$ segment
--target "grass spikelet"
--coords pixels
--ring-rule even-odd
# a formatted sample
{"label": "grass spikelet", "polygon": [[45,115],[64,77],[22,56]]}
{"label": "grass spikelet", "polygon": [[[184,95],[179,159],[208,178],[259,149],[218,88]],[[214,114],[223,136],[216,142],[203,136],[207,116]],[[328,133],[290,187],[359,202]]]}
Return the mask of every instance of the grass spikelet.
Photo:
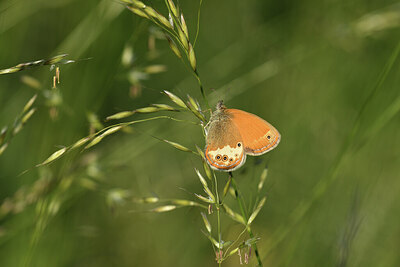
{"label": "grass spikelet", "polygon": [[186,105],[189,109],[198,119],[204,123],[208,122],[207,121],[203,114],[198,111],[190,102],[187,102]]}
{"label": "grass spikelet", "polygon": [[37,167],[45,165],[50,163],[61,157],[67,150],[67,148],[64,148],[60,149],[55,152],[49,157],[46,160],[41,163],[35,166],[37,166]]}
{"label": "grass spikelet", "polygon": [[134,110],[135,113],[143,113],[141,114],[149,113],[153,113],[159,111],[160,111],[160,109],[156,107],[153,106],[141,108]]}
{"label": "grass spikelet", "polygon": [[182,13],[180,17],[181,21],[182,29],[187,39],[189,39],[188,29],[183,15]]}
{"label": "grass spikelet", "polygon": [[0,155],[2,155],[8,146],[8,143],[6,143],[0,146]]}
{"label": "grass spikelet", "polygon": [[216,202],[210,198],[211,197],[207,198],[201,195],[194,193],[194,194],[198,199],[202,201],[210,204],[214,204]]}
{"label": "grass spikelet", "polygon": [[131,4],[133,6],[137,8],[141,8],[142,9],[146,7],[146,6],[143,2],[136,0],[119,0],[122,2],[127,4]]}
{"label": "grass spikelet", "polygon": [[152,104],[152,106],[159,108],[160,111],[179,111],[179,110],[172,107],[168,105],[164,104]]}
{"label": "grass spikelet", "polygon": [[161,200],[157,197],[148,197],[144,198],[137,198],[133,199],[134,202],[139,203],[157,203]]}
{"label": "grass spikelet", "polygon": [[35,94],[26,104],[23,109],[22,113],[24,113],[28,111],[32,106],[36,100],[37,96],[37,94]]}
{"label": "grass spikelet", "polygon": [[258,204],[256,208],[250,216],[248,220],[247,225],[250,225],[254,220],[260,211],[261,209],[264,205],[266,200],[266,197],[265,197],[263,198],[262,198],[260,202]]}
{"label": "grass spikelet", "polygon": [[179,49],[176,44],[170,37],[166,35],[166,38],[171,49],[178,58],[182,58],[182,55]]}
{"label": "grass spikelet", "polygon": [[115,114],[111,115],[106,118],[106,121],[115,120],[124,118],[132,116],[134,113],[135,115],[135,111],[122,111],[124,112],[119,112]]}
{"label": "grass spikelet", "polygon": [[35,112],[37,110],[34,108],[32,109],[31,109],[23,116],[21,120],[22,124],[25,124],[31,117]]}
{"label": "grass spikelet", "polygon": [[189,46],[190,44],[185,34],[181,28],[179,27],[177,27],[178,37],[179,35],[179,40],[183,46],[186,51],[189,51]]}
{"label": "grass spikelet", "polygon": [[213,202],[211,203],[215,203],[216,199],[214,195],[211,190],[210,190],[206,181],[201,174],[197,169],[195,169],[197,176],[198,174],[199,179],[203,186],[204,191],[206,192],[209,197]]}
{"label": "grass spikelet", "polygon": [[176,205],[179,206],[199,206],[200,204],[196,202],[183,199],[174,199],[170,201],[172,202],[171,203]]}
{"label": "grass spikelet", "polygon": [[195,154],[195,152],[189,149],[182,145],[178,144],[178,143],[163,139],[162,141],[165,142],[170,145],[181,151],[186,152],[190,152]]}
{"label": "grass spikelet", "polygon": [[135,14],[139,16],[143,17],[147,19],[150,19],[150,17],[144,12],[140,9],[129,5],[127,5],[127,9],[134,13]]}
{"label": "grass spikelet", "polygon": [[167,2],[168,6],[172,13],[176,18],[179,17],[179,13],[173,1],[172,0],[168,0]]}
{"label": "grass spikelet", "polygon": [[153,209],[150,211],[159,213],[171,211],[176,209],[178,207],[174,205],[164,205],[166,206],[161,206]]}
{"label": "grass spikelet", "polygon": [[194,72],[195,70],[195,73],[197,68],[196,65],[197,64],[194,50],[191,44],[189,43],[188,51],[189,57],[189,61],[191,66]]}
{"label": "grass spikelet", "polygon": [[228,179],[228,180],[224,187],[223,193],[223,197],[225,197],[227,194],[230,188],[231,180],[232,179]]}
{"label": "grass spikelet", "polygon": [[234,220],[244,225],[246,225],[246,221],[245,220],[242,216],[235,212],[228,206],[226,204],[222,204],[223,209],[226,213],[228,215]]}
{"label": "grass spikelet", "polygon": [[130,195],[130,192],[127,190],[122,189],[118,188],[116,188],[111,190],[107,193],[106,200],[107,204],[111,207],[115,207],[115,206],[123,204]]}
{"label": "grass spikelet", "polygon": [[148,74],[155,74],[167,71],[167,67],[164,65],[157,64],[155,65],[151,65],[144,68],[143,71]]}
{"label": "grass spikelet", "polygon": [[237,253],[239,249],[240,248],[236,248],[232,250],[231,250],[228,255],[227,257],[229,257]]}
{"label": "grass spikelet", "polygon": [[222,244],[221,244],[215,239],[211,236],[211,234],[202,230],[202,232],[211,242],[216,248],[221,249],[222,249]]}
{"label": "grass spikelet", "polygon": [[163,92],[176,104],[181,107],[185,109],[187,109],[187,107],[185,103],[178,97],[172,93],[168,91],[164,90]]}
{"label": "grass spikelet", "polygon": [[187,95],[189,101],[192,107],[193,106],[197,111],[201,112],[201,108],[197,100],[196,100],[189,95]]}
{"label": "grass spikelet", "polygon": [[116,132],[123,128],[123,126],[119,125],[121,126],[118,126],[112,127],[107,130],[98,136],[97,136],[84,148],[85,150],[99,143],[103,138]]}
{"label": "grass spikelet", "polygon": [[201,215],[205,226],[209,234],[210,233],[211,235],[212,228],[210,222],[209,222],[205,213],[201,212]]}
{"label": "grass spikelet", "polygon": [[155,11],[152,7],[148,6],[145,5],[142,9],[147,15],[155,19],[158,19],[159,14],[157,14],[159,13]]}
{"label": "grass spikelet", "polygon": [[106,118],[106,121],[125,118],[129,117],[137,113],[143,114],[152,113],[160,111],[179,111],[179,110],[165,104],[152,104],[152,106],[141,108],[131,111],[124,111],[111,115]]}
{"label": "grass spikelet", "polygon": [[173,29],[173,27],[170,23],[168,19],[167,19],[163,16],[157,12],[158,16],[157,19],[158,17],[158,19],[166,28]]}
{"label": "grass spikelet", "polygon": [[0,132],[0,145],[2,145],[4,141],[8,131],[8,127],[6,125],[5,128],[4,126]]}
{"label": "grass spikelet", "polygon": [[37,90],[41,89],[42,86],[40,82],[35,78],[31,76],[25,75],[24,74],[21,78],[21,82],[34,89],[38,89]]}
{"label": "grass spikelet", "polygon": [[201,157],[203,161],[203,167],[207,177],[210,180],[212,180],[212,173],[210,168],[206,161],[204,153],[202,149],[201,149],[197,146],[196,145],[196,149],[198,153]]}
{"label": "grass spikelet", "polygon": [[65,60],[65,57],[69,56],[68,55],[68,54],[61,54],[48,59],[43,59],[25,63],[21,63],[13,67],[12,67],[5,69],[0,70],[0,75],[3,74],[8,74],[18,72],[27,69],[44,65],[52,65],[57,63],[60,64],[66,64],[76,62],[73,60]]}
{"label": "grass spikelet", "polygon": [[36,109],[34,108],[32,108],[23,116],[19,122],[17,122],[13,130],[13,135],[15,135],[21,131],[23,127],[32,116],[35,113]]}
{"label": "grass spikelet", "polygon": [[258,192],[260,192],[262,190],[263,186],[268,174],[268,168],[266,168],[268,167],[264,168],[260,177],[260,180],[258,186]]}
{"label": "grass spikelet", "polygon": [[85,137],[83,138],[82,138],[76,142],[71,146],[71,150],[82,146],[86,143],[92,138],[88,137]]}
{"label": "grass spikelet", "polygon": [[201,174],[196,168],[195,170],[196,174],[198,175],[199,179],[204,187],[208,187],[208,185],[206,181]]}
{"label": "grass spikelet", "polygon": [[196,145],[196,149],[198,153],[204,162],[206,160],[205,157],[204,151],[201,149]]}
{"label": "grass spikelet", "polygon": [[216,203],[216,198],[212,192],[208,187],[205,187],[203,188],[205,192],[213,202],[214,203]]}

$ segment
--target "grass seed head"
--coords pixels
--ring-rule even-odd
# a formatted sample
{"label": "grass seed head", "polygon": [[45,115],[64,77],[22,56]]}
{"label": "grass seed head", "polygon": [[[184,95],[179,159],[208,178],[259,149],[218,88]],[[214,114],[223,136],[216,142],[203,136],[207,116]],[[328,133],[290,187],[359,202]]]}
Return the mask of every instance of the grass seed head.
{"label": "grass seed head", "polygon": [[222,205],[222,206],[226,213],[234,220],[244,225],[246,225],[246,222],[242,216],[235,212],[228,206],[225,204]]}
{"label": "grass seed head", "polygon": [[199,121],[206,122],[206,119],[204,115],[199,111],[189,102],[187,102],[186,105],[189,110],[199,119],[201,120]]}
{"label": "grass seed head", "polygon": [[142,17],[147,18],[145,19],[150,19],[150,18],[146,13],[141,10],[143,9],[136,8],[132,6],[128,5],[127,8],[128,9],[135,14]]}
{"label": "grass seed head", "polygon": [[21,78],[22,83],[23,83],[32,88],[35,89],[40,90],[42,86],[40,82],[35,78],[31,76],[25,75],[24,74]]}
{"label": "grass seed head", "polygon": [[178,143],[167,140],[163,139],[165,140],[161,140],[163,141],[176,148],[176,149],[180,150],[184,152],[193,152],[193,151],[189,149],[182,145],[178,144]]}
{"label": "grass seed head", "polygon": [[50,156],[43,162],[37,165],[38,166],[42,166],[50,163],[61,157],[67,150],[67,148],[64,148],[60,149],[55,152]]}
{"label": "grass seed head", "polygon": [[259,203],[256,208],[250,216],[248,220],[247,225],[250,225],[254,220],[260,211],[263,206],[264,206],[266,199],[266,197],[264,197]]}
{"label": "grass seed head", "polygon": [[209,233],[211,234],[212,227],[211,226],[210,222],[209,222],[205,213],[201,212],[201,215],[206,228],[208,232]]}
{"label": "grass seed head", "polygon": [[182,55],[179,49],[174,41],[168,36],[166,36],[166,38],[171,49],[178,58],[182,58]]}
{"label": "grass seed head", "polygon": [[180,27],[177,27],[177,31],[179,36],[179,39],[185,50],[189,52],[187,53],[190,53],[189,48],[189,43],[188,39],[183,31]]}
{"label": "grass seed head", "polygon": [[171,211],[177,208],[177,206],[173,205],[164,205],[166,206],[162,206],[152,209],[151,211],[160,213],[163,212]]}
{"label": "grass seed head", "polygon": [[185,109],[188,109],[185,103],[178,97],[172,93],[168,91],[164,90],[163,92],[176,104],[181,107]]}
{"label": "grass seed head", "polygon": [[119,112],[115,114],[111,115],[106,118],[106,121],[112,120],[125,118],[131,116],[136,112],[134,111],[122,111],[124,112]]}
{"label": "grass seed head", "polygon": [[34,103],[37,97],[37,94],[35,94],[26,104],[23,109],[23,113],[27,112],[31,107]]}
{"label": "grass seed head", "polygon": [[204,202],[209,204],[213,204],[215,202],[210,198],[211,197],[207,198],[201,195],[194,193],[195,196],[200,200]]}
{"label": "grass seed head", "polygon": [[258,186],[258,192],[260,192],[263,187],[265,181],[267,177],[268,171],[268,170],[269,169],[265,168],[262,173],[260,177],[260,180]]}
{"label": "grass seed head", "polygon": [[172,14],[177,18],[179,17],[179,13],[173,1],[172,0],[168,0],[168,3],[167,1],[170,11],[171,9]]}
{"label": "grass seed head", "polygon": [[89,138],[91,137],[86,137],[82,138],[76,142],[71,146],[71,149],[74,149],[82,146],[91,139]]}
{"label": "grass seed head", "polygon": [[189,55],[189,61],[191,66],[194,71],[196,71],[196,59],[194,50],[191,44],[189,43],[188,53]]}
{"label": "grass seed head", "polygon": [[4,142],[6,136],[8,132],[8,128],[6,125],[5,128],[4,126],[0,132],[0,144],[1,146]]}
{"label": "grass seed head", "polygon": [[32,109],[31,109],[25,114],[21,120],[22,124],[25,124],[31,117],[35,112],[37,110],[34,108]]}
{"label": "grass seed head", "polygon": [[187,39],[189,40],[189,38],[188,29],[183,15],[182,13],[180,17],[181,21],[182,29]]}
{"label": "grass seed head", "polygon": [[0,154],[1,156],[3,152],[4,154],[4,152],[8,146],[8,143],[6,143],[0,146]]}

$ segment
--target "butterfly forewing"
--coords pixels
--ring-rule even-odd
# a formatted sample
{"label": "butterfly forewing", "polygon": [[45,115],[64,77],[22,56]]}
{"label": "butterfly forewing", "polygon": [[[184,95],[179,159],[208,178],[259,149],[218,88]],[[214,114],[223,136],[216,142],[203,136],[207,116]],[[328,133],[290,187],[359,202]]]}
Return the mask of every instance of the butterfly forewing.
{"label": "butterfly forewing", "polygon": [[231,115],[233,123],[239,131],[243,141],[245,153],[251,155],[260,155],[265,153],[273,149],[279,144],[280,140],[280,135],[278,131],[270,124],[256,115],[243,111],[235,109],[226,109],[227,113]]}
{"label": "butterfly forewing", "polygon": [[211,167],[218,170],[227,171],[232,171],[240,167],[245,161],[246,156],[244,152],[244,145],[239,131],[228,116],[222,116],[217,119],[211,121],[208,128],[206,141],[207,143],[205,152],[206,158]]}

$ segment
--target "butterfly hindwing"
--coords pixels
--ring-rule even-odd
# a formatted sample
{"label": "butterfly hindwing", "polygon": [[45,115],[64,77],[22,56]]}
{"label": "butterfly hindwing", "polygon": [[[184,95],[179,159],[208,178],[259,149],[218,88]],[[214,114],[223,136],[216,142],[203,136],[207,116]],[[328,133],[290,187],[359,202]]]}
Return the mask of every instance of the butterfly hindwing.
{"label": "butterfly hindwing", "polygon": [[225,171],[232,171],[244,164],[246,156],[244,152],[244,145],[239,131],[228,117],[224,119],[211,121],[208,128],[206,141],[207,143],[205,152],[206,160],[213,169]]}

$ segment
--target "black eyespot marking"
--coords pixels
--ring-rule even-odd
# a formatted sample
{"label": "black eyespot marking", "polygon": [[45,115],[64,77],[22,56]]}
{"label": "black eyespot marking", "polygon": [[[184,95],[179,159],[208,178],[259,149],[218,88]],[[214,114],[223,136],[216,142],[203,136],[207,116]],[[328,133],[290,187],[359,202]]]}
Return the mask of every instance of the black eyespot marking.
{"label": "black eyespot marking", "polygon": [[229,159],[228,158],[226,155],[224,155],[222,160],[225,162]]}
{"label": "black eyespot marking", "polygon": [[232,162],[233,160],[234,159],[230,158],[229,161]]}
{"label": "black eyespot marking", "polygon": [[219,154],[215,156],[215,159],[219,161],[221,158],[221,154],[220,156]]}
{"label": "black eyespot marking", "polygon": [[240,142],[236,145],[239,147],[241,147],[241,143]]}
{"label": "black eyespot marking", "polygon": [[271,139],[271,136],[269,135],[268,134],[267,139]]}

